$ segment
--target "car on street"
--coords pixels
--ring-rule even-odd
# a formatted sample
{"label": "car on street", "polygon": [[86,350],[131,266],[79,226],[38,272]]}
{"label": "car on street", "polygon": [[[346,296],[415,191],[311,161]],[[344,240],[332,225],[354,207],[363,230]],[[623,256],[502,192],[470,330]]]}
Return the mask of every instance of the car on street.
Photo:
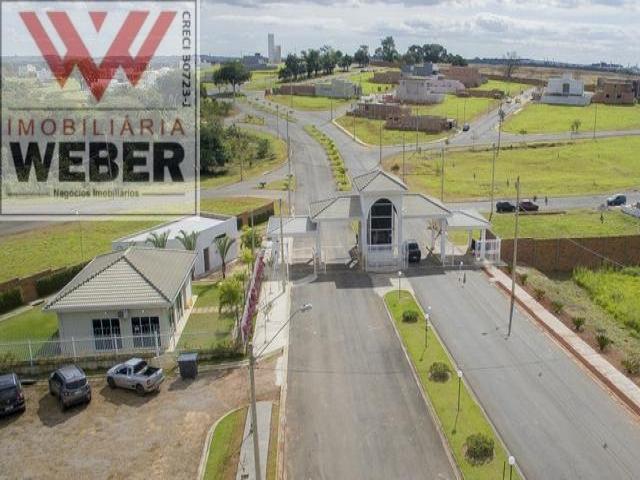
{"label": "car on street", "polygon": [[63,411],[70,406],[82,403],[89,403],[91,400],[91,388],[82,369],[74,365],[67,365],[58,369],[51,374],[49,378],[49,391],[51,395],[57,397],[59,402],[60,407]]}
{"label": "car on street", "polygon": [[7,415],[16,412],[24,412],[26,407],[24,393],[18,376],[14,373],[10,373],[8,374],[0,375],[0,416]]}
{"label": "car on street", "polygon": [[140,358],[131,358],[125,362],[116,365],[107,371],[107,383],[112,389],[117,387],[134,390],[139,394],[143,394],[149,392],[159,390],[161,384],[165,379],[162,368],[156,368],[148,365],[146,361]]}
{"label": "car on street", "polygon": [[516,208],[515,205],[507,201],[501,201],[496,203],[496,209],[497,213],[510,213],[515,212]]}
{"label": "car on street", "polygon": [[409,263],[419,263],[421,259],[421,251],[418,244],[416,240],[409,240],[405,242],[405,254]]}
{"label": "car on street", "polygon": [[462,130],[465,132],[469,131],[470,129],[470,125],[467,123],[466,122],[463,126]]}
{"label": "car on street", "polygon": [[519,203],[519,211],[524,212],[535,212],[539,210],[539,206],[530,200],[524,200]]}
{"label": "car on street", "polygon": [[619,206],[624,205],[627,203],[627,199],[626,195],[622,194],[615,194],[614,196],[608,197],[606,202],[608,207],[609,206]]}

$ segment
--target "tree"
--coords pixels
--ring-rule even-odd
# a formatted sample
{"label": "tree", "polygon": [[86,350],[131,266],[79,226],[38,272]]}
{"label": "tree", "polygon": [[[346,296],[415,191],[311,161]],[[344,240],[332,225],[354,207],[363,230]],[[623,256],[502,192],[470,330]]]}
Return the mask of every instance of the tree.
{"label": "tree", "polygon": [[366,45],[361,45],[354,55],[353,58],[354,61],[357,62],[360,68],[366,67],[370,63],[369,47]]}
{"label": "tree", "polygon": [[337,52],[330,47],[325,45],[320,50],[320,57],[319,62],[324,74],[328,75],[333,73],[338,62]]}
{"label": "tree", "polygon": [[229,84],[233,87],[234,96],[236,92],[236,87],[250,80],[252,75],[241,62],[237,61],[225,63],[215,72],[214,71],[213,78],[215,85],[224,85]]}
{"label": "tree", "polygon": [[402,59],[403,63],[409,65],[413,65],[421,63],[424,61],[424,57],[423,48],[418,45],[411,45],[403,56]]}
{"label": "tree", "polygon": [[259,247],[262,243],[262,236],[256,228],[252,228],[248,226],[244,226],[241,235],[241,246],[245,248],[251,249],[252,246]]}
{"label": "tree", "polygon": [[225,234],[222,236],[214,238],[214,244],[219,255],[220,255],[222,264],[222,271],[223,279],[227,278],[226,277],[226,269],[227,257],[230,251],[232,246],[235,244],[236,240]]}
{"label": "tree", "polygon": [[236,279],[230,278],[231,279],[226,279],[220,282],[219,287],[219,313],[222,313],[223,309],[231,310],[234,314],[237,325],[239,322],[239,312],[243,299],[243,284]]}
{"label": "tree", "polygon": [[467,66],[468,64],[467,60],[461,56],[457,54],[455,55],[449,54],[447,59],[447,63],[450,63],[451,65],[458,66]]}
{"label": "tree", "polygon": [[151,232],[147,238],[145,242],[146,243],[151,245],[155,248],[166,248],[167,243],[170,232],[168,230],[161,232]]}
{"label": "tree", "polygon": [[289,79],[297,80],[299,75],[301,75],[305,70],[304,64],[300,58],[295,54],[289,54],[286,58],[284,67],[280,69],[279,73],[278,75],[280,79],[291,80]]}
{"label": "tree", "polygon": [[576,119],[572,122],[571,127],[572,134],[573,133],[578,133],[579,130],[582,124],[581,120],[580,119]]}
{"label": "tree", "polygon": [[197,239],[200,233],[195,231],[189,232],[184,231],[186,230],[180,230],[179,235],[177,238],[180,243],[181,243],[185,250],[191,251],[195,251],[196,247]]}
{"label": "tree", "polygon": [[317,76],[321,68],[320,51],[315,49],[308,49],[310,50],[300,52],[306,68],[307,78],[309,78],[313,75]]}
{"label": "tree", "polygon": [[225,133],[221,123],[217,118],[210,122],[201,121],[200,132],[200,169],[201,173],[207,173],[211,174],[215,173],[217,169],[224,167],[230,160],[231,156],[228,146],[225,141]]}
{"label": "tree", "polygon": [[381,55],[383,60],[387,62],[395,62],[400,57],[395,47],[395,42],[392,36],[388,36],[381,40]]}
{"label": "tree", "polygon": [[423,60],[425,62],[430,62],[434,63],[445,62],[447,56],[447,52],[446,48],[439,44],[424,44],[422,48]]}
{"label": "tree", "polygon": [[507,79],[511,79],[519,67],[520,65],[520,58],[516,51],[509,51],[503,56],[503,61],[504,65],[503,66],[504,74]]}
{"label": "tree", "polygon": [[342,69],[343,71],[347,72],[352,64],[354,60],[354,58],[347,54],[344,54],[340,59],[338,64]]}

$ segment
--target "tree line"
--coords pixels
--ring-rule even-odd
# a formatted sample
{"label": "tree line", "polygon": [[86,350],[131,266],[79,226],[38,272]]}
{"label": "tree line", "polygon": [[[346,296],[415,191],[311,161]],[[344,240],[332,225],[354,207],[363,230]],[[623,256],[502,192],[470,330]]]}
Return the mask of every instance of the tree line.
{"label": "tree line", "polygon": [[287,80],[296,80],[303,77],[310,78],[313,76],[317,76],[321,73],[325,75],[332,75],[338,66],[344,71],[348,71],[355,58],[350,55],[346,54],[327,45],[318,49],[313,49],[303,50],[300,55],[294,54],[287,55],[283,66],[280,70],[278,75],[280,79]]}
{"label": "tree line", "polygon": [[394,40],[392,36],[387,36],[381,40],[381,45],[375,51],[375,57],[386,62],[399,62],[404,64],[413,65],[426,62],[439,63],[446,63],[458,66],[464,66],[468,65],[467,60],[458,54],[453,54],[447,51],[445,47],[437,43],[419,45],[415,44],[411,45],[404,54],[400,54],[396,48]]}

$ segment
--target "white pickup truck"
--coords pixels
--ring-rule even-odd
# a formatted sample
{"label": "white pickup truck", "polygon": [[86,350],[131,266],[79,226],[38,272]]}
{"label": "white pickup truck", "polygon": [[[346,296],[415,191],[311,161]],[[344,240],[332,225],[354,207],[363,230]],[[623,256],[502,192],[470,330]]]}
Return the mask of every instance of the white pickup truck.
{"label": "white pickup truck", "polygon": [[114,366],[107,371],[107,383],[112,388],[119,387],[134,390],[138,393],[141,394],[160,389],[160,384],[164,381],[164,374],[162,369],[149,366],[145,360],[138,358],[132,358],[125,362]]}

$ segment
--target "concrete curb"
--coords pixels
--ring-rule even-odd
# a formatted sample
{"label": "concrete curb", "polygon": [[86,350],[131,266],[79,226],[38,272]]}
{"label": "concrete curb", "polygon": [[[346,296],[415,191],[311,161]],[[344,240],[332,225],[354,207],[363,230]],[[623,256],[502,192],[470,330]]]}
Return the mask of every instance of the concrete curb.
{"label": "concrete curb", "polygon": [[283,380],[280,393],[279,408],[279,419],[276,455],[276,480],[286,480],[285,458],[286,448],[286,443],[285,439],[286,431],[286,410],[287,388],[288,384],[287,380],[288,370],[288,344],[284,347],[282,356],[283,372]]}
{"label": "concrete curb", "polygon": [[[353,134],[350,132],[345,128],[338,124],[334,118],[330,123],[334,125],[336,127],[343,133],[353,140],[354,138]],[[375,145],[368,144],[359,139],[359,137],[355,136],[355,141],[362,146],[369,148],[371,148]]]}
{"label": "concrete curb", "polygon": [[210,428],[207,434],[201,457],[198,468],[197,475],[197,479],[200,480],[204,479],[204,474],[206,470],[206,464],[210,450],[213,435],[217,427],[221,421],[230,415],[238,411],[249,407],[243,406],[235,409],[231,410],[226,413],[215,422]]}
{"label": "concrete curb", "polygon": [[[450,137],[444,136],[443,137],[428,141],[419,143],[419,147],[439,143],[444,141]],[[335,119],[330,122],[332,124],[350,138],[353,139],[353,134],[345,128],[337,123]],[[368,148],[378,148],[379,145],[365,143],[356,135],[355,141],[361,145]],[[383,149],[388,148],[394,148],[401,147],[403,144],[392,144],[390,145],[383,145]],[[454,138],[454,136],[450,138]]]}
{"label": "concrete curb", "polygon": [[[640,406],[628,396],[609,379],[600,372],[590,361],[571,345],[556,331],[539,317],[516,295],[515,299],[518,305],[548,334],[572,356],[577,360],[611,393],[626,407],[640,417]],[[495,283],[505,294],[510,295],[511,293],[507,287],[501,283],[496,281]],[[485,267],[484,272],[491,278],[495,278]]]}

